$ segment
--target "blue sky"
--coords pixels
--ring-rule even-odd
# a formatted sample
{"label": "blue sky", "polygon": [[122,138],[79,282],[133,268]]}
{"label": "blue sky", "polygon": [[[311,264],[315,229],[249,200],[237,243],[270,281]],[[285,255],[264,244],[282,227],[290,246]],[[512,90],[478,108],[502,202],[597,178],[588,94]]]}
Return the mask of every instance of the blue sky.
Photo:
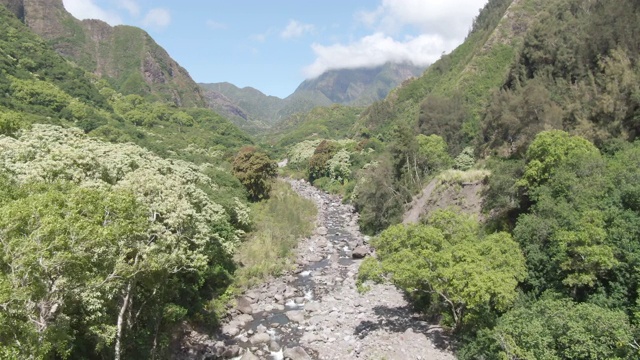
{"label": "blue sky", "polygon": [[488,0],[225,0],[63,0],[68,11],[78,18],[98,18],[112,25],[124,24],[142,27],[185,68],[197,82],[230,82],[240,87],[251,86],[267,94],[283,98],[291,94],[304,79],[314,77],[329,69],[377,66],[389,61],[409,61],[422,65],[427,65],[438,59],[443,52],[449,52],[462,42],[471,27],[472,20]]}

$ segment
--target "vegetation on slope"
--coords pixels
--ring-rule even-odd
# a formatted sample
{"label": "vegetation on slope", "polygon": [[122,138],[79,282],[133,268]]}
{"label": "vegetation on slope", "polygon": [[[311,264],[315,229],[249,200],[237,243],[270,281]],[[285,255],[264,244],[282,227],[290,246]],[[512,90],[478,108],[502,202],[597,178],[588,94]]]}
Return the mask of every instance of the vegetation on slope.
{"label": "vegetation on slope", "polygon": [[[63,58],[0,5],[0,307],[0,357],[4,359],[91,358],[166,358],[175,330],[186,321],[206,327],[216,326],[217,315],[211,301],[220,298],[239,277],[234,256],[246,233],[253,230],[247,192],[240,181],[231,175],[231,164],[227,161],[244,145],[251,144],[251,139],[222,117],[206,109],[180,109],[169,103],[149,102],[140,95],[123,95],[112,88],[107,81],[88,74]],[[293,201],[290,192],[285,201]]]}
{"label": "vegetation on slope", "polygon": [[36,33],[41,36],[59,53],[85,70],[108,79],[112,87],[125,95],[134,94],[140,95],[151,101],[162,101],[185,107],[204,106],[204,100],[198,86],[190,77],[186,70],[177,63],[142,29],[130,26],[120,26],[112,27],[100,20],[78,20],[66,11],[62,0],[0,0],[0,4],[8,5]]}
{"label": "vegetation on slope", "polygon": [[[510,1],[493,0],[482,10],[464,44],[429,68],[421,78],[409,82],[363,112],[350,143],[335,138],[331,147],[319,139],[291,145],[288,159],[317,185],[348,195],[359,211],[362,230],[380,235],[372,241],[378,257],[365,261],[359,278],[364,288],[367,280],[391,281],[406,291],[416,307],[440,319],[454,333],[458,356],[463,359],[600,359],[629,359],[638,358],[638,247],[640,216],[637,185],[640,174],[638,159],[638,62],[640,5],[633,1],[614,2],[565,0],[543,1],[528,0]],[[487,222],[480,225],[451,210],[429,214],[422,224],[407,227],[397,226],[408,199],[439,171],[451,166],[460,170],[489,168],[484,209]],[[331,176],[331,167],[340,162],[350,170],[346,179]],[[359,152],[370,143],[365,155]]]}

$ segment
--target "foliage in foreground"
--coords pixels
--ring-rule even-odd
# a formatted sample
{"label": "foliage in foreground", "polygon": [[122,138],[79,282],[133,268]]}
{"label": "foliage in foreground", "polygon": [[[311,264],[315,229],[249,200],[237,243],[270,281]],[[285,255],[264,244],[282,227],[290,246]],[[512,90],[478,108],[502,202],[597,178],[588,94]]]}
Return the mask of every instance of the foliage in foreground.
{"label": "foliage in foreground", "polygon": [[3,181],[0,192],[0,302],[8,310],[0,316],[0,353],[5,358],[96,357],[135,358],[161,355],[167,348],[172,331],[182,320],[203,318],[205,304],[230,283],[233,266],[231,256],[249,223],[248,208],[240,198],[227,198],[237,193],[237,181],[228,188],[222,183],[215,183],[207,173],[215,174],[215,170],[181,161],[163,159],[135,145],[111,144],[89,138],[79,130],[47,125],[34,125],[32,130],[23,132],[15,138],[0,136],[0,171]]}
{"label": "foliage in foreground", "polygon": [[477,317],[488,311],[503,311],[509,308],[517,298],[516,286],[525,277],[525,260],[517,244],[508,233],[482,234],[476,221],[465,216],[448,210],[441,210],[433,214],[425,225],[398,225],[390,227],[373,240],[372,244],[376,250],[376,258],[368,258],[361,266],[358,277],[358,283],[361,289],[366,289],[364,282],[368,280],[382,281],[387,278],[397,286],[415,297],[424,297],[433,309],[447,311],[451,317],[454,329],[459,329],[466,323],[467,319]]}

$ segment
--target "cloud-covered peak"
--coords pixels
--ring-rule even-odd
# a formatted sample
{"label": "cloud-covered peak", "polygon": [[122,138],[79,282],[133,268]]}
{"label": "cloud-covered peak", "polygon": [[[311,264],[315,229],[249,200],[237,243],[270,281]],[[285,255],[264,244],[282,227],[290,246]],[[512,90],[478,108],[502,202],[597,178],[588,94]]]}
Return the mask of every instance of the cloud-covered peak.
{"label": "cloud-covered peak", "polygon": [[471,26],[473,19],[488,0],[382,0],[379,6],[371,11],[366,11],[356,14],[356,20],[373,30],[371,34],[345,44],[339,43],[330,45],[312,44],[316,58],[314,62],[302,70],[307,79],[315,77],[326,71],[334,69],[378,66],[388,62],[408,62],[422,66],[428,65],[439,59],[443,52],[450,51],[463,41]]}
{"label": "cloud-covered peak", "polygon": [[379,32],[347,45],[337,44],[326,46],[313,43],[312,48],[316,56],[316,61],[304,69],[304,75],[308,78],[315,78],[328,70],[335,69],[369,67],[379,66],[389,62],[399,63],[408,62],[421,66],[429,65],[439,58],[443,48],[449,48],[455,44],[438,35],[427,34],[402,41],[398,41],[389,36]]}

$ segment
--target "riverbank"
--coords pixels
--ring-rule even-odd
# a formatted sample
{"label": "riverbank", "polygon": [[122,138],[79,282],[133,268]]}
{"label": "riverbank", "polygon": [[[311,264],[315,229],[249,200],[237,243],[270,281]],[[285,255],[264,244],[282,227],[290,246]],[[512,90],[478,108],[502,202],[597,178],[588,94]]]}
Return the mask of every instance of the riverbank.
{"label": "riverbank", "polygon": [[296,249],[296,271],[252,288],[237,300],[237,306],[229,312],[229,316],[216,340],[203,337],[192,336],[189,341],[201,345],[189,347],[182,359],[236,358],[245,360],[254,359],[403,359],[456,359],[451,353],[440,348],[446,344],[439,327],[432,326],[412,311],[410,306],[396,288],[390,285],[373,285],[371,291],[361,295],[357,292],[355,282],[361,259],[369,253],[367,238],[360,233],[357,224],[358,216],[351,205],[342,204],[339,197],[324,193],[303,180],[288,180],[294,190],[300,195],[313,201],[319,207],[314,235],[301,240]]}

